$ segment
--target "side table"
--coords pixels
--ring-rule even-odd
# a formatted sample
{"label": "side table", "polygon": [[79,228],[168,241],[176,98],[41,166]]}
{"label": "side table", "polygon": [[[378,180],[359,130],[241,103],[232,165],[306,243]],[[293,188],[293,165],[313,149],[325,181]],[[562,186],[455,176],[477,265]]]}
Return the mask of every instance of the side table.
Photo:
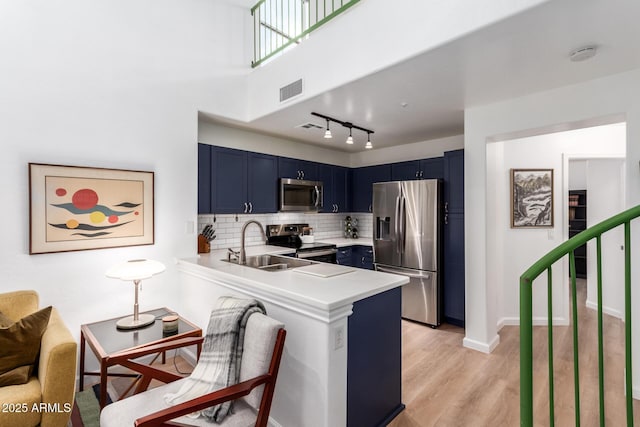
{"label": "side table", "polygon": [[[130,377],[140,377],[140,374],[113,373],[108,372],[109,367],[116,365],[128,367],[137,367],[141,364],[133,359],[152,354],[162,354],[164,359],[164,354],[167,350],[196,345],[198,358],[201,351],[203,338],[201,329],[180,316],[178,320],[178,331],[168,336],[163,334],[162,317],[175,313],[166,307],[145,312],[155,315],[156,319],[154,323],[144,328],[129,330],[121,330],[116,328],[116,323],[120,317],[103,321],[81,325],[79,389],[84,390],[84,376],[100,376],[100,408],[104,407],[106,403],[107,389],[107,381],[109,376]],[[85,350],[87,342],[100,364],[100,372],[85,372]],[[144,386],[148,385],[148,380]]]}

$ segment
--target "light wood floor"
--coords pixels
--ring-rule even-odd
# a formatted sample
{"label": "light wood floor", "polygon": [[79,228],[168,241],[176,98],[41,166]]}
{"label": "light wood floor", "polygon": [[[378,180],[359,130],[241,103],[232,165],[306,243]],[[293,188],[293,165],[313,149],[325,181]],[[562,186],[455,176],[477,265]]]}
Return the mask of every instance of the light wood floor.
{"label": "light wood floor", "polygon": [[[407,408],[393,420],[389,427],[446,427],[519,426],[519,327],[507,326],[500,331],[500,344],[490,355],[461,347],[465,330],[446,324],[435,330],[419,324],[403,321],[403,401]],[[597,371],[597,320],[595,311],[585,308],[586,286],[584,281],[579,281],[578,289],[580,354],[581,426],[599,426]],[[624,365],[623,322],[605,315],[604,325],[606,338],[605,347],[606,426],[617,427],[626,425],[623,377]],[[554,330],[555,398],[555,425],[560,427],[575,426],[572,337],[570,327],[555,326]],[[534,420],[536,426],[549,426],[547,347],[547,327],[536,327],[534,333]],[[184,359],[177,357],[177,365],[181,372],[190,372],[192,368]],[[128,379],[116,379],[111,384],[121,393],[126,387]],[[640,425],[640,402],[634,401],[635,425]],[[170,370],[175,370],[169,353],[166,367]]]}
{"label": "light wood floor", "polygon": [[[403,401],[407,408],[393,420],[389,427],[468,426],[519,426],[519,328],[514,326],[504,326],[500,332],[500,345],[489,355],[462,347],[463,329],[447,325],[434,329],[403,320]],[[581,426],[599,426],[597,344],[597,312],[584,307],[586,296],[586,281],[579,281],[578,290],[579,345],[581,404]],[[605,315],[605,413],[607,426],[617,427],[626,425],[624,393],[624,325],[620,320]],[[575,426],[574,404],[572,327],[555,326],[554,330],[555,400],[555,426]],[[534,421],[536,426],[549,425],[547,327],[534,327]],[[634,401],[634,419],[636,426],[640,420],[640,401]]]}

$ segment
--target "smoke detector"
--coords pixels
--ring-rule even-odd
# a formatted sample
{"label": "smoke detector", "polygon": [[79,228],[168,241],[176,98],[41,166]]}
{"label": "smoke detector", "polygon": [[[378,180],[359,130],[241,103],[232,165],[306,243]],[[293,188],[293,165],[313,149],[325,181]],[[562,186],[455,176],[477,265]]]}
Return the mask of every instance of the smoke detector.
{"label": "smoke detector", "polygon": [[595,56],[597,52],[597,46],[585,46],[575,50],[570,53],[569,57],[572,62],[577,62],[584,61],[591,58]]}

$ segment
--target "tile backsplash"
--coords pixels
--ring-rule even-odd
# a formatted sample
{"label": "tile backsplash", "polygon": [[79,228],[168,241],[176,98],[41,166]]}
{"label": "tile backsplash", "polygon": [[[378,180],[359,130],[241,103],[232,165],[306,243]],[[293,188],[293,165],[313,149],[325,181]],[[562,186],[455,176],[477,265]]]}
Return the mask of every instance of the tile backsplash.
{"label": "tile backsplash", "polygon": [[[211,250],[230,247],[239,247],[241,229],[244,223],[249,220],[255,220],[259,222],[265,227],[271,224],[306,223],[313,228],[316,241],[325,238],[338,238],[343,237],[345,217],[350,216],[357,220],[357,226],[359,237],[372,237],[372,213],[346,213],[342,214],[328,213],[311,214],[299,213],[274,213],[270,214],[252,214],[198,215],[198,231],[200,232],[207,224],[211,224],[216,231],[217,238],[211,242]],[[261,243],[261,234],[256,225],[250,225],[246,231],[246,242],[248,246]]]}

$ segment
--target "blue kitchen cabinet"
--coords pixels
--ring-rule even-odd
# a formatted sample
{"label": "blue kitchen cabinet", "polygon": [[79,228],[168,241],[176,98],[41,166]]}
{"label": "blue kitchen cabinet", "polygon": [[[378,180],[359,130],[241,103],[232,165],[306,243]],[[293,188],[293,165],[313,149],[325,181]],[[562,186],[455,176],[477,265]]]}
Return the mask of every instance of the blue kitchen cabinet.
{"label": "blue kitchen cabinet", "polygon": [[278,208],[277,200],[278,182],[278,158],[275,156],[257,153],[249,152],[247,154],[248,165],[247,168],[248,179],[247,184],[247,198],[249,205],[249,211],[252,213],[270,213],[277,212]]}
{"label": "blue kitchen cabinet", "polygon": [[372,270],[374,269],[373,264],[373,250],[371,246],[357,245],[352,246],[353,256],[353,266],[360,268]]}
{"label": "blue kitchen cabinet", "polygon": [[465,323],[465,262],[464,207],[464,150],[457,150],[445,153],[444,160],[444,194],[443,267],[443,314],[445,322],[464,327]]}
{"label": "blue kitchen cabinet", "polygon": [[433,158],[424,159],[420,160],[420,179],[444,179],[444,157],[437,157]]}
{"label": "blue kitchen cabinet", "polygon": [[212,212],[221,214],[228,213],[242,213],[248,211],[247,188],[247,152],[242,150],[233,149],[222,147],[212,146],[211,153],[211,172],[212,182],[211,186],[212,196]]}
{"label": "blue kitchen cabinet", "polygon": [[[211,213],[227,214],[232,213],[268,213],[277,211],[277,157],[269,155],[222,147],[210,146],[210,171],[211,183],[209,192],[211,201]],[[204,191],[199,190],[199,197]],[[206,197],[203,193],[202,198]]]}
{"label": "blue kitchen cabinet", "polygon": [[402,377],[401,336],[402,332],[401,321],[401,286],[353,303],[353,314],[348,317],[347,362],[347,427],[378,426],[385,426],[404,409],[401,393]]}
{"label": "blue kitchen cabinet", "polygon": [[450,213],[464,212],[464,150],[457,150],[446,152],[444,158],[445,192],[445,210]]}
{"label": "blue kitchen cabinet", "polygon": [[278,174],[280,178],[302,179],[315,181],[319,179],[319,163],[292,158],[280,157],[278,159]]}
{"label": "blue kitchen cabinet", "polygon": [[198,214],[207,214],[212,212],[211,201],[211,146],[206,144],[199,144],[198,145]]}
{"label": "blue kitchen cabinet", "polygon": [[391,164],[391,180],[395,181],[421,179],[442,179],[444,174],[443,170],[444,166],[442,157],[438,157],[436,158],[432,158],[417,160],[394,163]]}
{"label": "blue kitchen cabinet", "polygon": [[353,266],[352,246],[347,247],[338,247],[336,255],[336,260],[337,264],[342,265],[349,266]]}
{"label": "blue kitchen cabinet", "polygon": [[372,185],[376,182],[387,182],[391,180],[391,164],[384,164],[382,165],[370,166],[358,168],[353,170],[353,178],[352,191],[353,195],[352,202],[352,211],[357,212],[371,212],[372,206]]}
{"label": "blue kitchen cabinet", "polygon": [[320,164],[318,168],[318,180],[323,183],[323,207],[321,212],[335,213],[338,212],[348,212],[350,205],[349,201],[348,180],[349,169],[345,167],[325,164]]}

